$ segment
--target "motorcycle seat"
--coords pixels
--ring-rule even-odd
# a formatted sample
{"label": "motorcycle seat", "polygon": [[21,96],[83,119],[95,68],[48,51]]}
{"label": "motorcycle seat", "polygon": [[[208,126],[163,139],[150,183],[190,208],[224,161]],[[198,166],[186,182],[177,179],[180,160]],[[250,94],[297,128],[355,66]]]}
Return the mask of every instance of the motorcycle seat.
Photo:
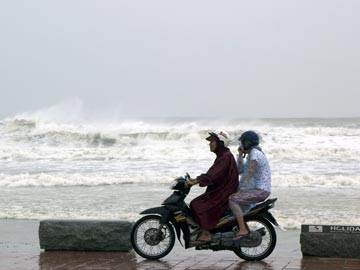
{"label": "motorcycle seat", "polygon": [[274,203],[277,199],[278,198],[271,198],[273,199],[268,199],[264,201],[259,202],[253,207],[249,210],[249,212],[259,209],[263,208]]}
{"label": "motorcycle seat", "polygon": [[[249,212],[266,207],[266,206],[271,204],[275,202],[277,199],[278,198],[274,198],[272,199],[267,199],[263,201],[261,201],[257,203],[249,210]],[[234,219],[233,213],[232,212],[229,207],[228,207],[223,214],[218,223],[216,227],[218,227],[219,224],[223,224],[225,222],[223,221],[228,221]]]}

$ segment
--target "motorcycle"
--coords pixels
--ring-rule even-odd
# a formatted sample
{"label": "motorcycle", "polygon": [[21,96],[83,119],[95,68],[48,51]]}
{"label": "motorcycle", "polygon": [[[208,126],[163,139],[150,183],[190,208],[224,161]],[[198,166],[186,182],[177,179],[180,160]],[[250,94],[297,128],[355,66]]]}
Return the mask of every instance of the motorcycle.
{"label": "motorcycle", "polygon": [[[239,241],[232,241],[238,230],[237,221],[229,209],[225,212],[213,230],[209,230],[212,235],[212,241],[197,245],[193,244],[196,240],[200,231],[199,225],[195,222],[189,206],[184,201],[191,188],[190,186],[186,187],[185,183],[190,177],[188,174],[184,177],[179,177],[174,180],[170,187],[175,191],[162,203],[162,206],[148,209],[140,213],[144,216],[137,221],[134,225],[131,232],[131,242],[134,250],[141,256],[147,259],[159,259],[167,255],[173,248],[175,241],[175,232],[180,243],[186,249],[194,247],[197,251],[206,249],[215,251],[224,250],[232,251],[239,257],[248,261],[257,260],[261,260],[269,256],[275,248],[277,238],[274,226],[281,228],[269,210],[274,207],[277,198],[269,199],[259,203],[250,209],[248,213],[244,216],[247,228],[250,233],[247,237],[243,238]],[[181,231],[183,235],[184,245],[181,240]]]}

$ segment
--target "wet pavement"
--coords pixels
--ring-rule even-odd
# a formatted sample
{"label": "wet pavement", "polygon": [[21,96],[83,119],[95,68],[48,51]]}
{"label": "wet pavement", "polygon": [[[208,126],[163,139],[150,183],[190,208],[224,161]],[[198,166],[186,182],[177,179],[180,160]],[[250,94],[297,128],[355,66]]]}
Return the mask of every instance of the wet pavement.
{"label": "wet pavement", "polygon": [[158,261],[146,260],[139,256],[134,252],[96,252],[46,251],[40,249],[37,231],[39,226],[39,221],[19,220],[0,220],[0,270],[66,270],[70,269],[85,270],[108,270],[117,269],[121,270],[136,269],[154,269],[158,270],[173,269],[178,270],[183,269],[194,270],[198,269],[255,270],[337,270],[360,270],[360,259],[349,259],[302,257],[299,240],[300,231],[277,231],[278,241],[275,249],[271,255],[262,261],[254,262],[247,262],[237,257],[232,251],[221,251],[215,252],[207,250],[199,251],[192,249],[186,250],[176,243],[173,250],[165,257]]}
{"label": "wet pavement", "polygon": [[0,253],[0,270],[10,270],[14,269],[19,270],[33,270],[37,269],[44,270],[56,269],[58,270],[73,269],[96,270],[105,270],[118,269],[122,270],[133,269],[154,269],[158,270],[173,269],[177,270],[184,269],[192,270],[203,269],[216,270],[220,269],[233,270],[294,270],[298,269],[309,270],[360,270],[360,259],[319,258],[310,257],[300,258],[295,258],[269,257],[262,261],[247,262],[240,259],[230,252],[212,252],[190,251],[171,254],[160,260],[147,260],[140,257],[133,252],[74,252],[56,251],[36,253]]}

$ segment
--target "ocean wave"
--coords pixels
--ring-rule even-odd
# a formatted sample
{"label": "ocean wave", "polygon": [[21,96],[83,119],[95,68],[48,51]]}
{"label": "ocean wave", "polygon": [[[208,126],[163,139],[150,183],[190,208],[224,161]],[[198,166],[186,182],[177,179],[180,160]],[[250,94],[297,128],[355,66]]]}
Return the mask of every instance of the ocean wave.
{"label": "ocean wave", "polygon": [[[215,155],[209,151],[208,142],[204,140],[209,130],[222,129],[228,131],[233,140],[230,148],[235,155],[237,147],[237,138],[244,130],[253,129],[261,134],[261,146],[269,159],[272,170],[272,193],[279,198],[277,205],[272,211],[280,224],[287,228],[299,228],[302,223],[356,224],[360,222],[359,217],[354,215],[359,198],[360,180],[359,165],[360,159],[360,119],[330,119],[267,119],[257,120],[235,119],[123,119],[91,121],[85,120],[81,114],[81,103],[70,104],[33,113],[20,115],[0,121],[0,186],[5,193],[0,199],[0,218],[23,218],[27,219],[58,218],[114,218],[137,219],[138,213],[148,207],[161,204],[162,200],[172,192],[167,187],[174,178],[188,171],[193,176],[205,172],[214,161]],[[204,192],[202,188],[194,187],[186,201]]]}
{"label": "ocean wave", "polygon": [[[12,139],[18,142],[24,141],[36,144],[41,143],[46,144],[67,145],[73,141],[77,143],[80,141],[84,141],[90,145],[107,145],[107,139],[110,145],[124,141],[135,143],[145,140],[155,140],[170,141],[183,140],[196,143],[200,140],[207,136],[207,132],[216,129],[223,129],[229,132],[230,136],[233,140],[234,144],[237,144],[237,139],[242,132],[248,129],[252,129],[259,132],[261,136],[263,144],[280,147],[285,145],[302,146],[327,146],[331,145],[335,146],[350,146],[349,138],[351,138],[353,145],[357,145],[360,141],[360,128],[355,128],[332,126],[313,126],[309,127],[289,126],[276,126],[277,122],[269,120],[268,122],[263,121],[257,122],[241,120],[212,121],[210,120],[169,120],[157,121],[125,120],[111,122],[67,121],[63,122],[46,120],[37,118],[22,118],[16,117],[11,119],[6,119],[0,122],[0,135],[10,140]],[[104,144],[100,143],[103,137]]]}
{"label": "ocean wave", "polygon": [[150,177],[148,174],[138,173],[123,175],[116,173],[75,173],[71,174],[63,173],[38,173],[32,174],[28,173],[16,174],[15,175],[0,173],[0,187],[8,187],[12,188],[21,187],[63,187],[84,186],[88,187],[93,186],[111,185],[148,183],[163,184],[169,184],[174,177],[173,175],[161,174],[157,174],[153,172]]}
{"label": "ocean wave", "polygon": [[100,147],[98,146],[108,147],[116,144],[117,139],[109,136],[104,135],[100,133],[80,133],[76,132],[56,131],[50,131],[50,132],[30,134],[23,136],[17,136],[15,140],[22,143],[25,142],[31,142],[35,145],[59,146],[63,147],[71,145],[71,146],[86,147]]}
{"label": "ocean wave", "polygon": [[34,120],[18,119],[13,119],[15,120],[0,122],[3,128],[8,132],[27,131],[31,130],[36,128],[36,123]]}
{"label": "ocean wave", "polygon": [[[183,140],[166,141],[160,140],[156,141],[142,140],[133,141],[124,139],[120,142],[107,137],[98,136],[88,137],[77,143],[70,143],[67,145],[58,146],[54,142],[54,146],[45,145],[41,144],[28,146],[21,144],[13,144],[9,143],[0,145],[0,159],[3,169],[8,165],[15,166],[25,166],[17,162],[26,162],[36,167],[41,163],[50,165],[55,163],[62,162],[65,169],[82,162],[81,166],[87,166],[84,162],[101,161],[135,162],[144,161],[151,162],[154,166],[161,163],[168,162],[174,163],[181,162],[185,170],[187,166],[193,167],[193,162],[211,164],[215,157],[209,150],[207,142],[199,138],[198,143],[193,144]],[[342,172],[346,169],[351,169],[349,173],[357,171],[356,166],[360,160],[360,149],[332,148],[275,148],[265,144],[263,148],[273,170],[282,172],[290,170],[292,171],[300,170],[304,172],[322,169],[324,173]],[[234,155],[236,155],[237,147],[232,145],[230,149]],[[99,163],[99,167],[107,165]],[[79,144],[86,144],[80,148]]]}
{"label": "ocean wave", "polygon": [[[21,187],[58,187],[81,186],[121,185],[128,184],[162,184],[167,185],[175,178],[181,174],[173,172],[157,172],[148,170],[143,172],[138,172],[118,173],[114,172],[90,173],[41,173],[31,173],[10,174],[0,173],[0,187],[8,187],[12,188]],[[272,185],[273,189],[280,187],[308,187],[319,188],[323,187],[328,188],[346,188],[351,187],[356,188],[360,188],[360,175],[298,175],[294,174],[290,175],[286,175],[274,174],[272,178]]]}
{"label": "ocean wave", "polygon": [[344,175],[340,174],[330,175],[320,175],[312,174],[314,175],[306,174],[296,174],[286,175],[274,174],[272,177],[272,185],[274,188],[279,187],[326,187],[343,188],[352,187],[356,188],[360,187],[360,174],[354,174]]}
{"label": "ocean wave", "polygon": [[[337,174],[336,185],[343,186],[349,183],[357,185],[359,171],[357,165],[360,161],[360,128],[355,128],[359,120],[355,120],[354,125],[347,121],[344,126],[321,122],[312,124],[307,119],[307,126],[292,123],[292,120],[281,121],[269,120],[255,121],[240,119],[217,121],[210,119],[119,120],[114,122],[58,121],[42,118],[20,116],[10,119],[6,119],[0,122],[0,163],[3,173],[22,172],[38,173],[46,167],[55,167],[58,172],[86,173],[86,167],[98,169],[100,174],[109,170],[108,162],[130,175],[133,169],[143,171],[140,166],[147,166],[153,170],[173,171],[175,166],[186,170],[203,171],[209,168],[215,157],[209,152],[208,143],[205,139],[209,130],[219,128],[227,130],[233,139],[230,149],[235,155],[237,151],[237,136],[246,129],[253,129],[261,133],[261,145],[270,162],[273,172],[293,180],[289,181],[282,176],[283,183],[273,181],[278,185],[290,185],[294,183],[298,185],[316,184],[320,180],[325,186],[326,179],[317,178],[321,175]],[[126,164],[131,163],[128,167],[120,168],[116,163]],[[355,181],[342,175],[354,175]],[[33,176],[39,178],[38,182],[46,184],[39,176]],[[120,180],[112,180],[110,184],[117,184]],[[157,181],[150,177],[148,181]],[[97,182],[107,182],[102,179]],[[22,182],[17,178],[16,183]]]}
{"label": "ocean wave", "polygon": [[316,163],[320,162],[329,161],[337,161],[346,163],[346,161],[360,161],[360,149],[348,148],[338,148],[330,147],[328,148],[324,147],[318,148],[314,147],[310,148],[305,147],[303,148],[299,147],[277,148],[273,148],[265,149],[268,151],[265,153],[270,161],[277,161],[286,163],[289,162],[294,162],[306,160],[307,161],[316,161]]}
{"label": "ocean wave", "polygon": [[122,220],[135,221],[142,216],[137,213],[123,213],[119,212],[115,213],[110,213],[102,212],[94,210],[83,210],[79,209],[75,212],[70,212],[65,210],[44,209],[40,212],[36,210],[32,209],[20,209],[16,210],[12,209],[2,209],[0,212],[0,219],[38,220],[49,219],[53,218],[54,219],[98,219],[111,220],[118,219]]}
{"label": "ocean wave", "polygon": [[188,142],[201,140],[206,136],[207,130],[197,130],[192,123],[171,126],[156,124],[150,124],[142,122],[129,122],[101,124],[84,124],[70,123],[38,122],[34,120],[20,119],[14,119],[1,122],[0,129],[0,140],[6,139],[6,141],[15,144],[33,146],[37,146],[41,145],[55,147],[73,146],[76,147],[107,147],[119,144],[130,144],[128,145],[140,144],[145,141],[175,141],[182,140]]}
{"label": "ocean wave", "polygon": [[[127,121],[112,123],[72,123],[42,122],[38,120],[32,120],[16,118],[2,121],[0,127],[0,141],[3,146],[10,146],[15,148],[26,147],[30,149],[38,147],[54,147],[63,148],[67,147],[86,148],[99,148],[103,147],[124,148],[129,148],[129,154],[134,146],[139,146],[151,148],[155,144],[161,144],[170,146],[178,144],[179,148],[190,146],[195,149],[202,151],[208,131],[214,128],[209,123],[193,122],[161,122]],[[279,160],[322,159],[326,157],[334,159],[351,159],[358,160],[360,156],[360,129],[352,129],[341,127],[309,127],[305,128],[291,127],[276,127],[262,124],[258,126],[249,126],[260,132],[261,138],[261,145],[268,156],[272,159]],[[237,138],[244,130],[244,124],[240,124],[235,121],[223,125],[223,129],[227,130],[233,140],[231,145],[235,154],[237,145]]]}

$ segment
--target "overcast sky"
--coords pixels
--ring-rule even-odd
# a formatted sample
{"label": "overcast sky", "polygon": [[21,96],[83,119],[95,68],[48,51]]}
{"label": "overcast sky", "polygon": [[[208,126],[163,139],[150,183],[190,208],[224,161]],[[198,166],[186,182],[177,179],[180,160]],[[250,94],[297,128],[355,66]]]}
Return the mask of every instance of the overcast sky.
{"label": "overcast sky", "polygon": [[360,117],[360,0],[244,1],[160,1],[152,0],[106,1],[80,0],[42,1],[34,0],[28,1],[0,0],[0,118],[24,112],[37,110],[74,99],[80,100],[85,111],[103,113],[116,111],[121,117],[138,116],[258,117]]}

